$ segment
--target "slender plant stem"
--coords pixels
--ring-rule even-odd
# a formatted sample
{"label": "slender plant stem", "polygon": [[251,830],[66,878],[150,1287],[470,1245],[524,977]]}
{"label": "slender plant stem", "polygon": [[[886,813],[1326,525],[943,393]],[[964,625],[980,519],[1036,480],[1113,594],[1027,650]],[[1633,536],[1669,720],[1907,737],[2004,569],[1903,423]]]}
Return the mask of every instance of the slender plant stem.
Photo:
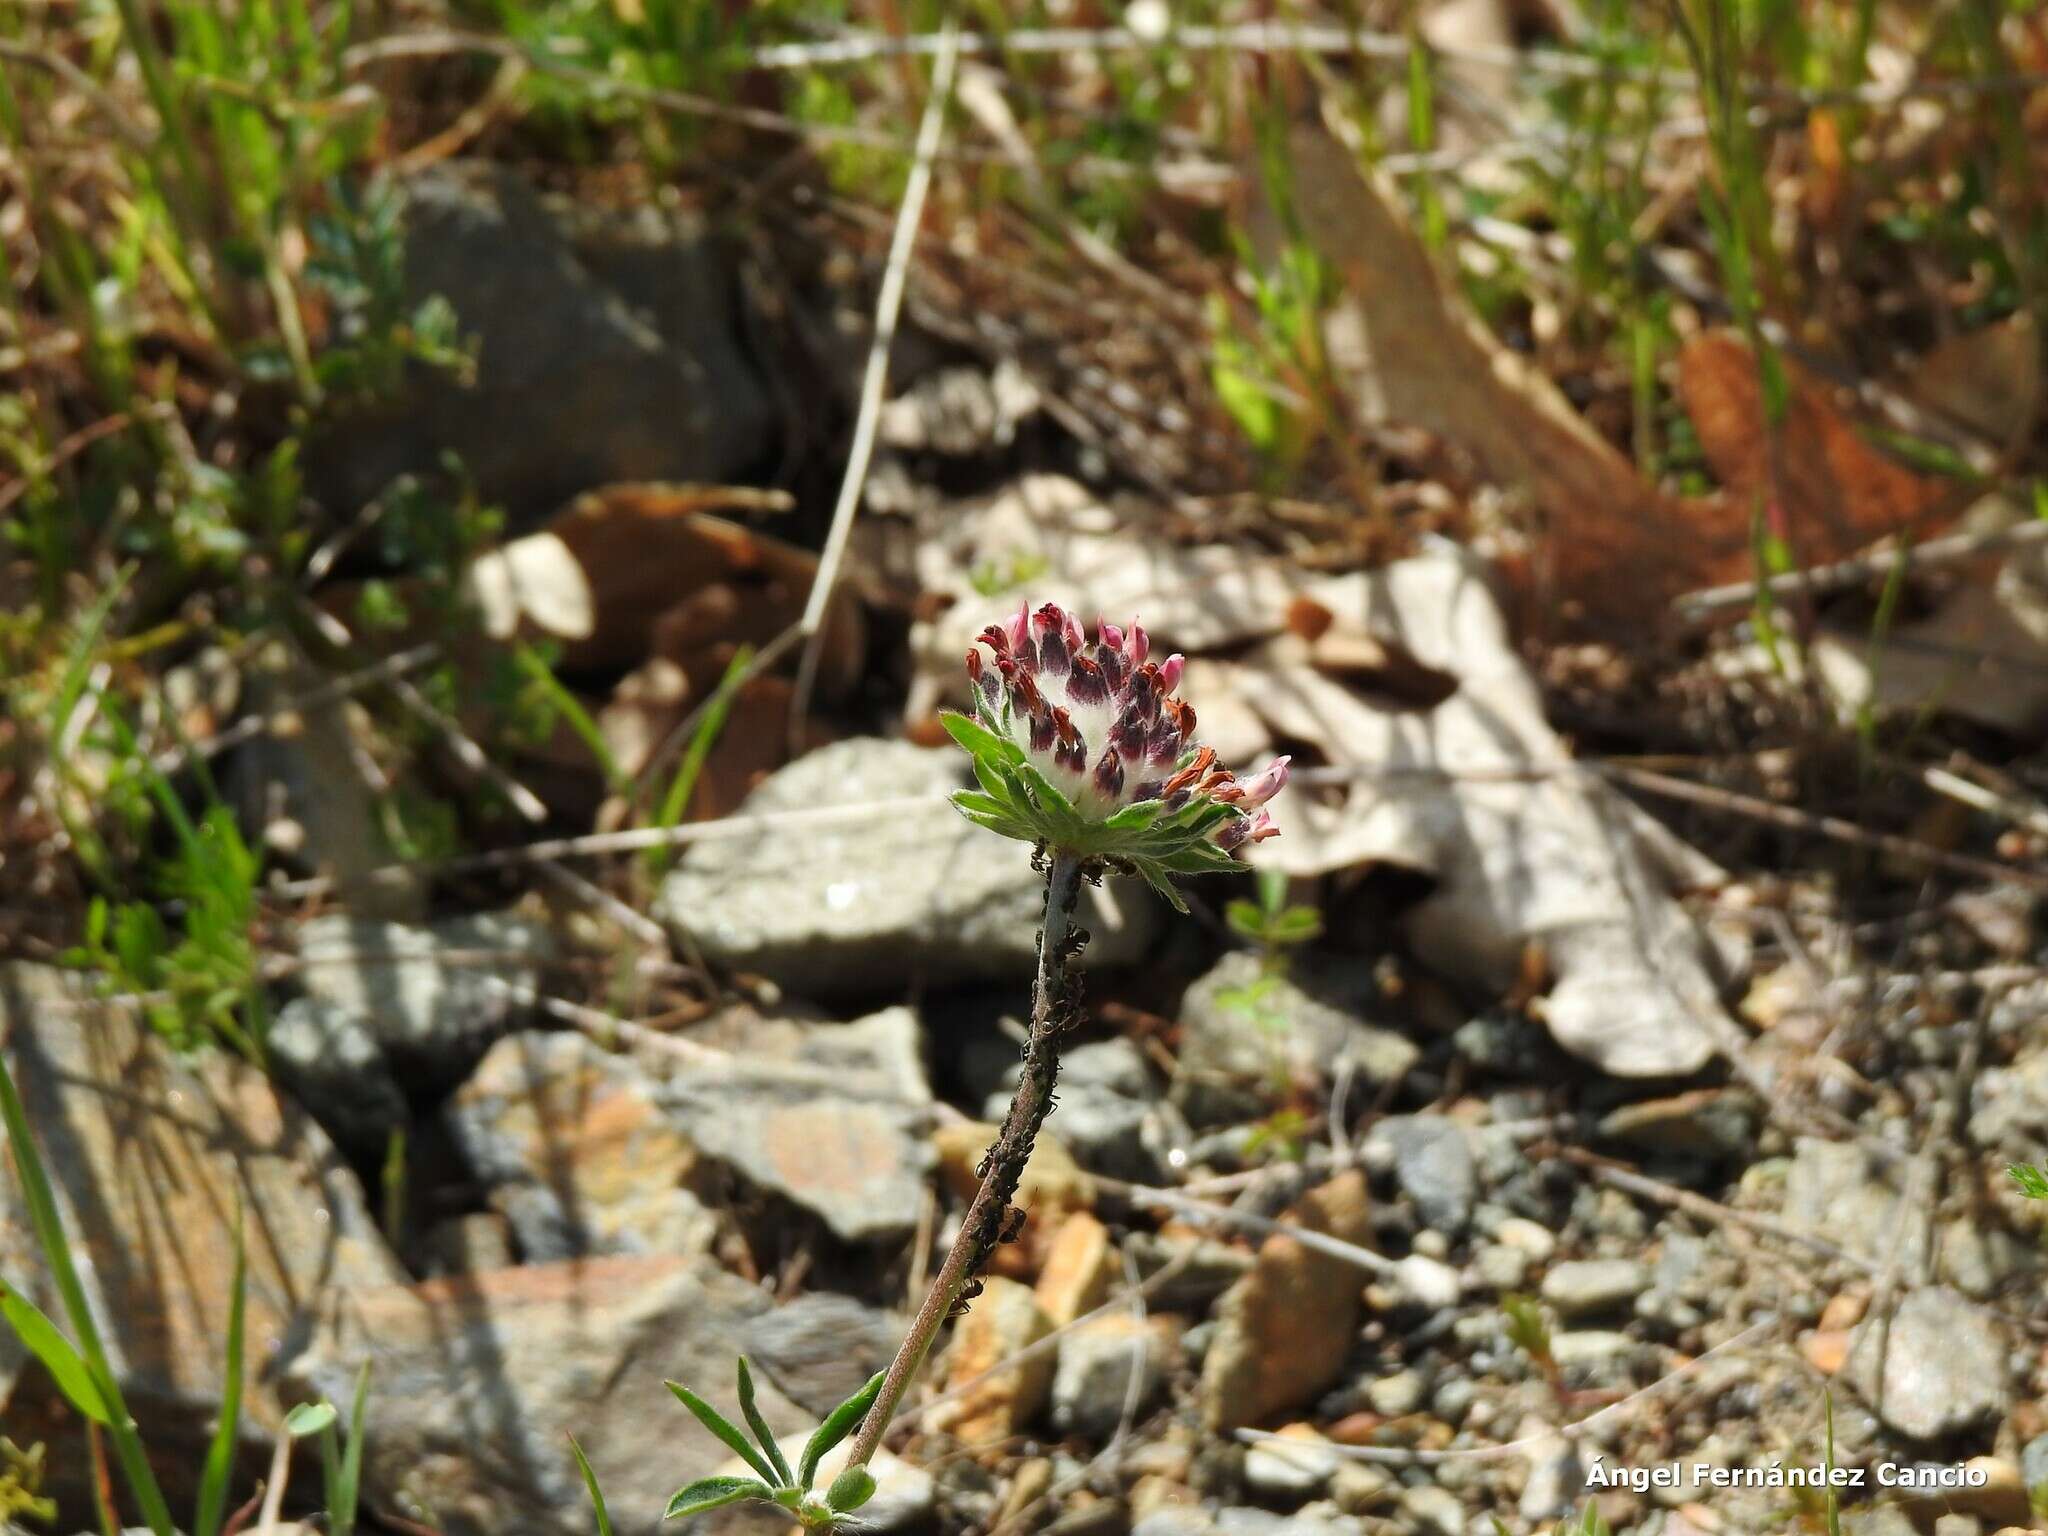
{"label": "slender plant stem", "polygon": [[918,1373],[940,1329],[965,1290],[1000,1241],[1009,1206],[1044,1119],[1051,1109],[1058,1064],[1058,1041],[1073,1022],[1064,1003],[1068,940],[1082,872],[1078,860],[1055,854],[1048,874],[1044,922],[1039,937],[1032,1012],[1021,1081],[1000,1129],[983,1162],[980,1183],[962,1226],[887,1372],[880,1393],[864,1419],[850,1454],[849,1465],[865,1465],[873,1458],[904,1395]]}

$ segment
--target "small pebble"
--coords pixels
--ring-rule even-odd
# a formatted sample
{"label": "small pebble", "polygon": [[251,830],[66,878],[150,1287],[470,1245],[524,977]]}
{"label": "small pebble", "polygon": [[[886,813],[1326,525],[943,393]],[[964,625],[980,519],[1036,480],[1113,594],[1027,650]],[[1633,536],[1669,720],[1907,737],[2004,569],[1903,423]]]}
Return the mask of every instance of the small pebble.
{"label": "small pebble", "polygon": [[1375,1412],[1390,1418],[1405,1416],[1418,1410],[1424,1401],[1426,1384],[1419,1372],[1409,1368],[1375,1381],[1366,1390],[1367,1401]]}

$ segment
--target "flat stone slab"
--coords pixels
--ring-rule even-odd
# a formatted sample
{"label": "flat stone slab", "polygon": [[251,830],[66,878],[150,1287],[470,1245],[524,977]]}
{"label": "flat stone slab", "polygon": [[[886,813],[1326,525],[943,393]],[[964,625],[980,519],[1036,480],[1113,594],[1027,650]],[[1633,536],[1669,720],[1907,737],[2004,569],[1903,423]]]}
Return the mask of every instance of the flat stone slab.
{"label": "flat stone slab", "polygon": [[[906,742],[861,737],[820,748],[773,774],[741,806],[740,817],[876,804],[873,816],[770,826],[755,836],[700,841],[664,881],[655,915],[716,963],[769,977],[799,995],[820,998],[907,991],[919,983],[1029,978],[1043,911],[1043,878],[1032,870],[1029,846],[974,827],[940,797],[967,783],[968,760],[958,749],[925,749]],[[1111,882],[1084,894],[1078,922],[1091,934],[1083,965],[1129,964],[1142,956],[1158,927],[1159,899],[1128,882]]]}

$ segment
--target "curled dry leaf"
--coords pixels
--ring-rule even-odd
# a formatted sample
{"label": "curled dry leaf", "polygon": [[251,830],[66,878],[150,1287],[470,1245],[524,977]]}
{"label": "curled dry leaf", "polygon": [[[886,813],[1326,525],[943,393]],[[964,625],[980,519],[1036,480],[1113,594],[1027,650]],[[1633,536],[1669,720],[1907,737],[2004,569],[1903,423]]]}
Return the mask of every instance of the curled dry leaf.
{"label": "curled dry leaf", "polygon": [[1549,595],[1592,622],[1640,626],[1644,615],[1684,591],[1752,574],[1751,508],[1765,497],[1802,562],[1832,561],[1901,530],[1923,533],[1942,501],[1940,484],[1895,463],[1872,447],[1814,380],[1789,363],[1792,409],[1775,437],[1766,431],[1756,362],[1742,342],[1722,332],[1697,337],[1680,354],[1678,392],[1725,491],[1711,498],[1676,498],[1644,482],[1628,458],[1581,417],[1535,363],[1500,344],[1442,274],[1409,225],[1399,193],[1322,129],[1304,125],[1291,135],[1295,203],[1308,239],[1344,278],[1346,302],[1332,318],[1330,348],[1365,422],[1416,425],[1465,450],[1491,477],[1526,490],[1543,516],[1542,585]]}
{"label": "curled dry leaf", "polygon": [[[634,484],[608,487],[579,497],[544,529],[479,556],[467,578],[492,638],[549,639],[562,646],[562,665],[571,671],[636,665],[653,651],[656,631],[676,607],[707,587],[726,585],[742,596],[732,617],[746,616],[757,635],[776,631],[799,614],[817,565],[811,552],[710,513],[713,508],[740,510],[787,509],[789,499],[780,493],[721,487]],[[858,674],[861,650],[858,611],[843,597],[828,617],[827,657]]]}
{"label": "curled dry leaf", "polygon": [[1681,537],[1686,525],[1682,509],[1642,481],[1631,462],[1585,421],[1534,363],[1503,346],[1442,276],[1408,221],[1399,194],[1380,173],[1363,171],[1352,153],[1320,127],[1303,125],[1290,134],[1294,202],[1308,240],[1344,279],[1345,300],[1332,319],[1330,351],[1364,421],[1418,426],[1466,451],[1492,477],[1527,490],[1546,519],[1548,579],[1559,596],[1597,619],[1639,621],[1658,591],[1671,596],[1697,583],[1698,568]]}
{"label": "curled dry leaf", "polygon": [[1723,331],[1697,336],[1680,351],[1677,394],[1697,433],[1705,456],[1725,490],[1721,512],[1710,529],[1715,552],[1712,569],[1702,572],[1708,583],[1739,580],[1753,573],[1749,534],[1751,506],[1766,505],[1796,558],[1805,566],[1844,559],[1873,542],[1900,532],[1923,533],[1942,500],[1942,485],[1882,455],[1833,404],[1822,385],[1790,361],[1784,363],[1790,390],[1789,409],[1774,438],[1767,426],[1756,359],[1744,341]]}
{"label": "curled dry leaf", "polygon": [[1273,639],[1244,659],[1244,693],[1282,742],[1313,742],[1334,765],[1358,770],[1358,778],[1319,801],[1305,785],[1273,811],[1285,835],[1259,849],[1257,862],[1306,876],[1374,862],[1400,864],[1432,877],[1435,887],[1404,919],[1409,943],[1434,967],[1498,993],[1516,986],[1530,946],[1540,946],[1555,980],[1537,1007],[1561,1046],[1619,1076],[1655,1076],[1690,1073],[1740,1037],[1722,1009],[1706,937],[1672,895],[1674,872],[1697,882],[1712,866],[1659,830],[1603,782],[1578,768],[1544,718],[1538,688],[1520,661],[1480,562],[1446,545],[1425,557],[1318,583],[1315,597],[1336,615],[1330,634],[1354,632],[1397,638],[1418,675],[1455,679],[1456,689],[1434,703],[1373,702],[1317,666],[1310,646],[1292,634]]}

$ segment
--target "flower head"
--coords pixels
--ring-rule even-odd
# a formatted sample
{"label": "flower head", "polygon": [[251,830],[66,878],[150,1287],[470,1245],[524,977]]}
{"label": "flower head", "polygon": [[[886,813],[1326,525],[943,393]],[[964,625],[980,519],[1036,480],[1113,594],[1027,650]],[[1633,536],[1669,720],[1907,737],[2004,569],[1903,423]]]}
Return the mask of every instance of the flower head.
{"label": "flower head", "polygon": [[976,714],[942,716],[952,736],[973,755],[981,790],[957,793],[954,803],[977,824],[1075,856],[1127,863],[1180,905],[1164,876],[1234,867],[1233,850],[1278,833],[1262,807],[1286,784],[1289,759],[1282,756],[1253,778],[1241,781],[1217,764],[1215,752],[1195,741],[1195,711],[1173,695],[1184,666],[1179,654],[1154,663],[1145,629],[1099,622],[1092,642],[1072,615],[1050,602],[1034,610],[1027,603],[1006,623],[989,625],[965,660]]}

